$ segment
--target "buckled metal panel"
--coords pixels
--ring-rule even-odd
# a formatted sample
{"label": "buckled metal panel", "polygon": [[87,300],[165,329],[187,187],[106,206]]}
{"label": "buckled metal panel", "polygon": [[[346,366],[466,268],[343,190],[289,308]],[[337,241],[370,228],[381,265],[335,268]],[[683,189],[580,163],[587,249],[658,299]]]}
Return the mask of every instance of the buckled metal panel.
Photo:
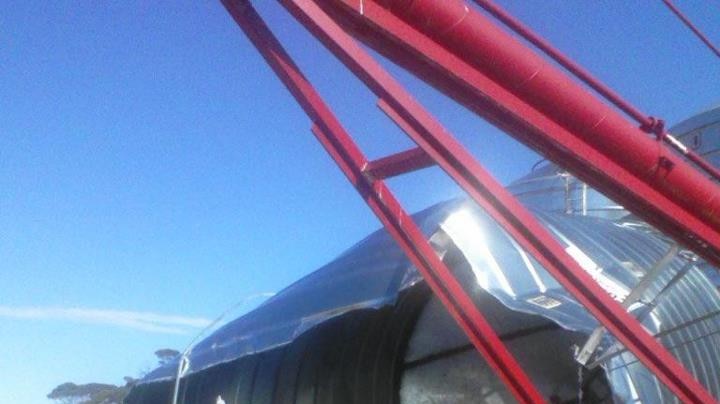
{"label": "buckled metal panel", "polygon": [[[367,308],[379,308],[394,304],[399,294],[422,280],[385,231],[378,231],[365,239],[332,262],[283,291],[254,311],[227,324],[193,348],[190,354],[190,375],[220,364],[289,344],[310,329],[344,313]],[[441,253],[455,247],[461,252],[473,276],[465,281],[471,293],[487,292],[511,311],[539,316],[573,332],[589,335],[598,325],[582,306],[573,300],[541,266],[526,254],[484,213],[471,202],[458,200],[434,206],[414,216]],[[663,344],[716,396],[720,395],[720,295],[702,271],[681,254],[675,257],[639,303],[631,307],[632,312],[643,319],[643,324],[655,333],[660,333]],[[598,218],[536,212],[572,256],[617,300],[622,301],[645,274],[669,249],[668,240],[643,228],[624,225]],[[596,353],[597,365],[606,369],[614,393],[628,403],[636,396],[652,402],[670,397],[665,388],[610,337],[606,335]],[[175,376],[175,363],[149,373],[142,383],[171,379]],[[680,279],[672,279],[681,271],[687,271]]]}

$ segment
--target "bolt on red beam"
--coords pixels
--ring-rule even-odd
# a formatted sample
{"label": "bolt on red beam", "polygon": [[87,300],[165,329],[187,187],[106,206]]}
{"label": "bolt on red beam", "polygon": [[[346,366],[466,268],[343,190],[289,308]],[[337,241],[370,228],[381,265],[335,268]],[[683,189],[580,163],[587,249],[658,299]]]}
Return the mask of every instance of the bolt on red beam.
{"label": "bolt on red beam", "polygon": [[597,284],[564,249],[560,244],[528,210],[498,182],[419,104],[371,57],[320,8],[313,1],[293,0],[280,0],[282,4],[381,99],[380,107],[394,121],[466,191],[494,219],[527,251],[540,263],[585,307],[652,371],[684,402],[706,403],[715,401],[712,397],[642,325],[604,291]]}
{"label": "bolt on red beam", "polygon": [[[322,0],[318,3],[347,30],[379,52],[410,71],[527,145],[563,167],[714,264],[720,266],[720,202],[718,187],[687,162],[628,122],[616,111],[604,104],[505,32],[493,26],[492,22],[460,2],[449,0],[433,3],[435,7],[450,7],[454,18],[447,18],[446,13],[427,11],[427,15],[415,15],[421,28],[427,23],[435,27],[441,19],[447,27],[437,41],[373,0]],[[476,51],[490,67],[464,60],[472,55],[460,55],[439,40],[455,37],[457,48],[479,36],[481,45],[490,47],[491,52]],[[430,0],[416,0],[411,9],[399,7],[402,11],[416,13]],[[511,73],[515,74],[515,84],[497,77]],[[465,28],[474,12],[476,24]],[[533,81],[541,79],[541,87]]]}
{"label": "bolt on red beam", "polygon": [[334,115],[266,26],[247,0],[222,0],[225,7],[308,115],[314,121],[313,132],[384,225],[423,276],[428,284],[468,336],[470,340],[520,403],[544,403],[544,399],[515,360],[449,269],[439,258],[412,219],[403,209],[383,181],[368,179],[364,171],[368,162]]}

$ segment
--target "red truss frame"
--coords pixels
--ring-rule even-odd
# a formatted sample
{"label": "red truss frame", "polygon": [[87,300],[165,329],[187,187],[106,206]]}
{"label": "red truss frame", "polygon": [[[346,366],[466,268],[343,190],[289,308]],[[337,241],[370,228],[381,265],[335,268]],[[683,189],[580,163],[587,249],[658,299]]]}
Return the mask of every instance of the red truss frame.
{"label": "red truss frame", "polygon": [[717,185],[659,141],[654,140],[523,45],[460,0],[399,0],[394,2],[369,0],[282,0],[278,1],[379,97],[378,106],[416,143],[418,147],[373,161],[367,159],[345,129],[247,0],[222,0],[226,8],[311,119],[313,133],[395,239],[472,342],[517,400],[528,404],[545,400],[450,271],[382,180],[436,164],[452,178],[531,255],[683,402],[708,403],[716,401],[696,379],[632,316],[591,278],[537,219],[486,170],[458,141],[363,49],[351,35],[358,38],[595,187],[621,202],[624,206],[715,264],[720,263],[720,200]]}

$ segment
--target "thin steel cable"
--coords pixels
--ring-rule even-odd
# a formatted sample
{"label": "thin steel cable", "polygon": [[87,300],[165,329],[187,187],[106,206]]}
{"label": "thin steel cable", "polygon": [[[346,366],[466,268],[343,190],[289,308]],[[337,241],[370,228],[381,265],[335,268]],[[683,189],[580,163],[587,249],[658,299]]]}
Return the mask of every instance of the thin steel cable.
{"label": "thin steel cable", "polygon": [[703,34],[690,20],[687,16],[683,13],[669,0],[662,0],[663,2],[671,11],[674,14],[711,50],[716,56],[720,58],[720,49],[713,44],[706,35]]}

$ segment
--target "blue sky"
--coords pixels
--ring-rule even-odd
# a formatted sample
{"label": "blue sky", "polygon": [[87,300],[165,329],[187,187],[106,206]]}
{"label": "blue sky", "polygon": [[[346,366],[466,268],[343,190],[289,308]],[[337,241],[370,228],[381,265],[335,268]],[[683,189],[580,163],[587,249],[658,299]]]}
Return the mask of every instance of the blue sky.
{"label": "blue sky", "polygon": [[[121,383],[124,375],[136,376],[154,366],[153,350],[165,347],[182,349],[202,326],[232,305],[243,301],[234,317],[258,304],[267,293],[275,292],[326,262],[379,225],[309,132],[309,122],[217,1],[36,2],[10,1],[0,4],[0,380],[0,402],[45,403],[48,391],[64,381]],[[644,110],[675,122],[720,102],[720,63],[657,1],[504,1],[504,6]],[[374,98],[274,2],[257,1],[261,11],[372,158],[409,147],[410,143],[374,108]],[[539,157],[411,77],[388,66],[501,181],[508,182],[529,170]],[[458,194],[457,188],[436,170],[428,170],[390,183],[411,211]],[[716,42],[720,42],[720,4],[701,1],[677,2]]]}

